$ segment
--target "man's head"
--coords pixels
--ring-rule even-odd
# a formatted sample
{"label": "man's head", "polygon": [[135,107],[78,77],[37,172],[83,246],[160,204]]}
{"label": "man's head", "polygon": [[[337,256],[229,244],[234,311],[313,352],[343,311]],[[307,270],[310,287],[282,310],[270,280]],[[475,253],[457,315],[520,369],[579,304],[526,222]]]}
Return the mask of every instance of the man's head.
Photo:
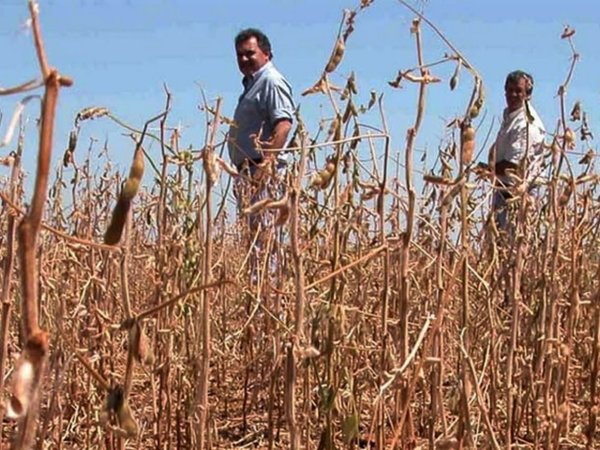
{"label": "man's head", "polygon": [[273,58],[270,41],[266,35],[258,29],[249,28],[239,32],[235,39],[235,46],[238,65],[240,70],[245,76],[249,76],[255,73],[269,61]]}
{"label": "man's head", "polygon": [[505,83],[505,96],[508,110],[511,112],[516,110],[522,107],[525,101],[530,99],[533,90],[534,82],[532,76],[525,72],[520,70],[512,71],[507,75]]}

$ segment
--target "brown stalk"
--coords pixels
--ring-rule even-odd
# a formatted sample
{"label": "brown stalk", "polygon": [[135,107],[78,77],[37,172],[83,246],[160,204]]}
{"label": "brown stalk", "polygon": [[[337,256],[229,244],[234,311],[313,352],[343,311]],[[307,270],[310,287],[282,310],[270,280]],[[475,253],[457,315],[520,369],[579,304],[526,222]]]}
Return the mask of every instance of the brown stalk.
{"label": "brown stalk", "polygon": [[[168,282],[164,272],[166,261],[165,236],[166,228],[165,218],[166,198],[168,190],[166,186],[169,162],[165,144],[165,131],[167,114],[160,120],[160,138],[162,162],[161,163],[160,186],[156,216],[156,222],[157,234],[155,250],[155,278],[161,281],[157,284],[154,294],[154,304],[160,305],[162,298],[162,286],[166,286]],[[163,406],[163,397],[169,398],[169,393],[165,391],[166,386],[170,385],[170,373],[166,370],[159,378],[158,407],[154,409],[156,445],[159,449],[163,447],[163,424],[164,424],[166,440],[170,443],[171,411]],[[169,358],[168,346],[159,341],[158,333],[154,344],[159,362]],[[170,325],[165,312],[159,315],[156,328],[161,329]],[[165,110],[169,112],[171,104],[171,95],[165,83],[166,102]],[[151,385],[155,386],[153,373]],[[166,412],[166,421],[164,418]]]}
{"label": "brown stalk", "polygon": [[333,271],[329,273],[325,276],[311,283],[305,287],[306,292],[307,291],[321,283],[325,282],[349,269],[358,265],[373,258],[386,249],[386,245],[382,245],[372,250],[367,254],[360,257],[348,264],[340,267]]}
{"label": "brown stalk", "polygon": [[[202,338],[202,349],[200,365],[198,411],[198,450],[206,449],[207,419],[209,414],[208,393],[210,370],[211,346],[211,298],[205,289],[200,292],[200,309],[202,313],[200,320],[200,327]],[[212,256],[213,234],[212,199],[213,178],[214,174],[210,172],[216,170],[211,164],[214,153],[214,146],[217,132],[220,122],[221,98],[217,98],[214,116],[210,130],[210,135],[204,151],[204,158],[206,199],[205,210],[206,217],[205,250],[202,279],[205,286],[212,281]]]}
{"label": "brown stalk", "polygon": [[[454,286],[453,285],[459,281],[458,276],[459,265],[455,263],[452,270],[453,274],[450,278],[451,282],[444,293],[441,303],[440,311],[433,322],[422,346],[425,350],[430,349],[433,341],[433,337],[439,332],[443,325],[450,295]],[[393,436],[388,448],[395,448],[401,436],[404,429],[404,425],[409,413],[410,404],[406,402],[399,415],[399,421],[395,426]],[[414,394],[417,384],[418,378],[417,374],[422,370],[426,360],[423,355],[415,364],[414,373],[406,389],[406,398],[411,399]],[[426,355],[426,350],[423,354]]]}
{"label": "brown stalk", "polygon": [[[305,300],[305,280],[303,260],[299,242],[300,235],[299,197],[301,190],[300,182],[304,173],[307,155],[306,150],[301,150],[299,166],[294,180],[294,184],[289,195],[291,204],[290,221],[290,233],[291,249],[295,274],[294,280],[295,292],[294,336],[289,344],[286,357],[285,398],[285,405],[286,417],[290,433],[290,449],[299,450],[300,446],[300,434],[295,409],[296,397],[295,393],[297,364],[295,352],[295,346],[304,345],[305,338],[304,334]],[[303,147],[306,143],[306,134],[302,126],[300,126],[300,137]]]}
{"label": "brown stalk", "polygon": [[96,381],[103,390],[107,392],[110,390],[110,385],[106,379],[95,370],[83,355],[80,354],[77,350],[73,350],[73,354],[78,361],[82,364],[87,371]]}
{"label": "brown stalk", "polygon": [[28,91],[36,89],[44,85],[44,81],[39,79],[34,79],[27,82],[20,84],[20,85],[7,88],[0,88],[0,96],[4,96],[27,92]]}
{"label": "brown stalk", "polygon": [[[129,397],[131,390],[136,358],[142,362],[143,354],[149,352],[149,348],[141,348],[144,344],[140,341],[145,338],[140,323],[135,320],[131,303],[129,282],[130,248],[132,229],[132,221],[131,204],[139,188],[144,169],[144,160],[142,144],[148,126],[152,122],[166,116],[168,110],[144,123],[144,128],[137,142],[129,175],[122,187],[117,204],[114,209],[110,224],[105,234],[105,242],[111,246],[120,240],[123,229],[125,234],[125,241],[123,245],[120,264],[121,292],[122,305],[125,318],[124,323],[128,324],[128,337],[127,360],[124,375],[123,387],[119,389],[118,400],[113,401],[114,405],[108,408],[116,414],[118,424],[125,437],[131,438],[136,436],[140,430],[132,414],[129,404]],[[109,397],[117,394],[110,392]]]}
{"label": "brown stalk", "polygon": [[[367,138],[373,139],[378,138],[387,138],[390,136],[386,133],[376,132],[369,132],[350,136],[343,136],[339,139],[335,139],[324,142],[315,142],[307,145],[306,148],[307,151],[325,147],[336,146],[343,144],[347,144],[363,140]],[[263,153],[278,153],[282,151],[287,152],[299,151],[303,148],[300,146],[291,146],[284,149],[263,149]]]}
{"label": "brown stalk", "polygon": [[[577,194],[574,177],[568,160],[564,158],[567,144],[566,140],[563,136],[563,147],[559,164],[558,171],[560,171],[562,161],[565,160],[571,176],[569,181],[573,199],[573,222],[571,230],[570,242],[571,250],[571,283],[569,291],[569,298],[568,315],[565,330],[566,349],[563,353],[563,377],[558,394],[558,400],[561,407],[569,407],[569,390],[571,374],[571,353],[573,350],[573,342],[580,311],[580,304],[579,291],[577,275],[579,271],[577,265],[578,260],[577,255],[579,248],[579,237],[577,231]],[[566,135],[567,128],[566,115],[566,94],[567,88],[573,75],[576,64],[579,58],[579,54],[574,49],[572,38],[567,37],[572,53],[572,58],[570,67],[565,82],[560,86],[559,92],[562,128]],[[557,439],[561,430],[557,428]],[[566,429],[568,435],[568,423]]]}
{"label": "brown stalk", "polygon": [[[302,254],[300,250],[300,225],[299,200],[301,189],[300,181],[304,174],[306,162],[306,151],[302,150],[300,155],[300,159],[297,176],[294,181],[294,186],[290,193],[291,210],[290,217],[290,240],[293,262],[295,270],[295,333],[301,343],[304,339],[304,315],[305,291],[309,288],[305,286],[305,280]],[[306,142],[306,137],[301,135],[302,142]]]}
{"label": "brown stalk", "polygon": [[155,314],[163,309],[173,305],[184,299],[190,295],[197,293],[210,288],[219,287],[225,284],[235,284],[230,281],[225,280],[223,281],[217,281],[203,285],[192,288],[188,290],[183,293],[178,295],[155,306],[147,309],[136,315],[135,318],[136,321],[140,321],[149,317]]}
{"label": "brown stalk", "polygon": [[[261,255],[258,286],[240,282],[247,271],[246,228],[233,221],[234,202],[223,182],[211,184],[211,205],[206,200],[206,179],[197,180],[196,162],[220,151],[219,145],[178,147],[188,140],[183,128],[169,128],[163,115],[160,134],[146,136],[161,142],[162,165],[138,198],[129,240],[128,264],[120,267],[122,247],[110,254],[93,241],[101,234],[121,178],[107,158],[103,168],[96,167],[97,141],[92,138],[84,163],[72,161],[58,172],[48,194],[52,207],[41,224],[38,255],[39,320],[62,337],[54,342],[49,407],[40,409],[39,448],[198,448],[200,435],[197,427],[203,342],[210,342],[208,412],[204,430],[205,448],[276,448],[294,445],[303,448],[469,448],[467,428],[470,424],[473,448],[506,448],[506,431],[512,428],[511,447],[552,448],[595,448],[597,435],[600,316],[598,305],[598,244],[600,236],[595,152],[578,152],[586,161],[574,166],[569,147],[559,170],[561,149],[554,150],[553,173],[540,204],[528,206],[525,222],[518,207],[523,190],[515,193],[516,239],[503,246],[499,236],[487,237],[491,173],[479,173],[468,163],[459,168],[451,130],[446,128],[436,163],[429,169],[430,148],[418,148],[419,134],[412,138],[414,208],[407,267],[408,301],[405,342],[400,341],[401,262],[409,207],[402,180],[407,165],[388,153],[389,140],[381,99],[379,105],[384,131],[368,124],[378,97],[372,94],[368,106],[360,105],[355,85],[341,127],[325,137],[318,133],[285,150],[306,152],[306,171],[321,170],[337,158],[337,175],[324,190],[307,189],[310,177],[289,174],[288,194],[295,190],[296,222],[286,230],[298,239],[279,240],[276,232],[264,232],[265,253],[278,252],[277,272],[270,271],[268,256]],[[122,329],[137,330],[151,324],[158,362],[141,378],[122,353]],[[5,230],[26,200],[17,186],[1,181],[0,227]],[[110,379],[125,372],[127,364],[132,378],[130,402],[123,408],[125,385],[115,385]],[[6,359],[19,346],[14,319],[9,324]],[[210,297],[210,338],[206,340],[200,315]],[[415,65],[410,77],[425,80],[418,70],[428,70],[440,62]],[[8,256],[9,236],[0,232],[0,259]],[[75,351],[85,370],[66,365]],[[330,86],[330,111],[341,93]],[[559,121],[556,144],[562,148],[565,139]],[[108,397],[111,407],[99,410],[99,397]],[[132,410],[144,414],[138,428],[133,421]],[[128,286],[131,304],[125,309],[123,287]],[[101,433],[99,427],[114,416],[118,418],[105,426],[111,432]],[[398,164],[395,173],[387,173],[386,163]],[[425,182],[422,193],[416,191],[420,174]],[[452,52],[445,60],[458,63],[461,58]],[[581,130],[567,118],[578,138]],[[209,225],[212,249],[206,248]],[[199,292],[211,289],[198,304]],[[14,163],[10,154],[0,164]],[[210,142],[210,125],[203,142]],[[206,207],[214,212],[208,223]],[[213,252],[207,267],[206,250]],[[508,387],[514,394],[507,405]],[[100,156],[111,153],[106,144]],[[409,351],[400,357],[407,340]],[[125,433],[136,438],[125,442]]]}
{"label": "brown stalk", "polygon": [[[529,202],[528,202],[525,194],[519,201],[519,208],[514,233],[513,247],[509,250],[514,252],[514,260],[512,270],[511,298],[512,304],[512,313],[510,329],[510,340],[507,358],[506,383],[506,402],[507,424],[505,436],[506,445],[510,448],[517,430],[516,412],[519,408],[519,396],[514,394],[519,391],[513,378],[515,371],[519,369],[517,364],[518,360],[515,356],[517,350],[519,333],[521,327],[522,283],[527,246],[524,238],[527,234],[527,218]],[[529,150],[529,143],[527,140],[526,147],[526,154]]]}
{"label": "brown stalk", "polygon": [[[7,228],[6,235],[7,237],[6,256],[3,267],[2,286],[1,296],[2,312],[0,326],[0,375],[4,375],[9,335],[9,327],[12,305],[11,296],[12,278],[15,250],[16,222],[14,214],[9,214],[7,222]],[[21,160],[24,138],[22,129],[21,131],[17,147],[11,169],[9,198],[13,202],[17,202],[17,195],[20,185],[19,179],[21,171]],[[0,392],[4,392],[4,376],[0,376]],[[3,423],[4,413],[4,409],[0,407],[0,423]]]}
{"label": "brown stalk", "polygon": [[[107,245],[70,235],[56,228],[51,226],[43,222],[40,224],[41,228],[74,244],[87,247],[95,248],[111,252],[119,252],[122,250],[120,246]],[[0,192],[0,197],[16,214],[24,215],[27,213],[17,206],[15,202],[11,200],[9,196],[2,192]]]}
{"label": "brown stalk", "polygon": [[[547,336],[542,347],[541,354],[545,356],[544,396],[543,403],[546,416],[551,418],[554,414],[553,399],[556,399],[556,393],[560,388],[551,381],[557,378],[552,362],[557,353],[557,345],[550,349],[550,342],[560,340],[560,330],[558,326],[559,318],[559,282],[558,273],[560,252],[563,240],[561,233],[564,217],[559,208],[559,184],[561,168],[565,157],[567,143],[563,136],[559,159],[553,158],[552,175],[550,186],[550,201],[552,217],[552,246],[549,271],[550,275],[547,280],[549,293],[548,297],[549,305],[545,322],[545,331]],[[571,63],[564,83],[559,87],[558,91],[560,102],[560,124],[564,133],[567,128],[565,100],[567,89],[579,57],[573,48],[571,38],[568,38],[572,52]],[[550,445],[553,440],[551,428],[547,427],[546,432],[545,445]]]}
{"label": "brown stalk", "polygon": [[[435,364],[432,371],[430,392],[431,400],[431,410],[429,424],[429,443],[432,448],[435,441],[435,427],[438,417],[441,417],[444,435],[446,437],[448,428],[444,408],[442,389],[442,384],[444,369],[444,345],[443,334],[440,330],[436,330],[433,339],[432,357],[439,359],[439,363]],[[443,274],[446,245],[445,237],[447,232],[448,222],[448,204],[440,200],[440,236],[436,261],[436,283],[437,315],[442,315],[442,301],[445,295],[446,285]],[[444,198],[446,189],[444,185],[440,191],[440,198]],[[441,327],[443,331],[443,322]]]}
{"label": "brown stalk", "polygon": [[51,71],[48,67],[38,20],[37,7],[34,1],[30,0],[29,4],[35,45],[45,86],[45,92],[43,97],[37,168],[33,196],[30,210],[18,227],[19,253],[22,275],[22,329],[25,346],[23,357],[28,346],[35,348],[36,356],[32,361],[34,374],[30,394],[30,405],[19,423],[13,446],[17,448],[29,448],[33,445],[36,433],[39,396],[48,350],[47,334],[40,329],[38,315],[38,271],[36,253],[38,236],[46,197],[51,156],[56,105],[60,86],[68,86],[72,84],[70,79],[61,77],[55,69]]}
{"label": "brown stalk", "polygon": [[[115,414],[119,428],[118,439],[120,443],[122,437],[129,438],[135,437],[139,431],[138,425],[131,413],[129,402],[129,397],[131,390],[135,365],[135,356],[138,351],[140,337],[139,324],[133,320],[129,287],[129,275],[128,277],[130,243],[132,230],[131,225],[131,212],[127,210],[125,220],[124,241],[120,264],[121,294],[122,305],[126,321],[129,326],[126,362],[122,386],[111,386],[107,391],[107,405],[105,409]],[[97,378],[87,365],[86,368],[91,375],[105,388],[106,383],[102,383],[98,377]],[[111,400],[114,396],[116,399]]]}
{"label": "brown stalk", "polygon": [[[384,250],[382,255],[383,281],[381,291],[381,357],[380,355],[381,374],[378,381],[380,385],[383,384],[383,372],[387,370],[388,346],[389,335],[388,326],[390,283],[390,253],[385,226],[385,195],[387,188],[390,138],[386,136],[385,140],[383,173],[379,183],[379,194],[377,197],[377,211],[379,222],[379,239]],[[384,132],[388,135],[388,129],[383,108],[383,100],[381,95],[378,104]],[[384,407],[380,408],[379,427],[379,433],[380,443],[384,432],[385,422]]]}
{"label": "brown stalk", "polygon": [[[479,78],[475,69],[468,61],[464,56],[435,25],[430,21],[421,13],[407,2],[404,0],[397,0],[407,8],[421,20],[429,26],[440,38],[455,54],[461,60],[463,65],[469,69],[475,75],[475,78]],[[425,66],[419,63],[419,67],[423,68]]]}
{"label": "brown stalk", "polygon": [[[597,425],[598,406],[597,383],[600,365],[600,287],[596,287],[596,292],[592,299],[594,311],[593,328],[593,348],[591,358],[590,383],[590,400],[588,408],[588,422],[586,431],[587,443],[587,449],[593,448],[594,437]],[[595,278],[600,280],[600,266]]]}
{"label": "brown stalk", "polygon": [[128,273],[130,257],[130,252],[131,228],[132,220],[130,211],[127,211],[125,221],[125,239],[121,256],[120,266],[121,288],[121,295],[124,313],[126,322],[133,317],[129,288],[129,275]]}
{"label": "brown stalk", "polygon": [[40,149],[33,197],[30,210],[24,218],[18,228],[20,248],[20,258],[23,269],[22,285],[23,295],[23,336],[28,337],[39,331],[37,301],[38,296],[37,285],[37,268],[35,251],[37,247],[37,241],[46,195],[52,144],[54,117],[59,87],[59,74],[54,70],[48,77],[46,83],[46,91],[44,96],[40,137]]}
{"label": "brown stalk", "polygon": [[[468,355],[470,349],[470,305],[469,292],[470,274],[469,270],[471,250],[469,246],[469,218],[468,205],[469,189],[467,186],[469,179],[469,172],[461,148],[461,154],[459,168],[459,177],[464,177],[464,182],[460,184],[460,215],[461,219],[460,232],[461,252],[462,274],[462,284],[461,297],[462,302],[461,325],[462,328],[461,335],[465,349]],[[473,447],[473,441],[471,425],[471,420],[468,400],[471,395],[471,388],[468,373],[467,364],[465,360],[461,360],[461,413],[458,426],[457,437],[460,446]]]}
{"label": "brown stalk", "polygon": [[[409,339],[408,332],[409,299],[410,295],[409,267],[410,263],[410,249],[414,224],[416,194],[413,186],[412,173],[414,142],[419,130],[425,110],[426,90],[426,82],[420,82],[419,87],[416,116],[413,126],[408,130],[405,151],[405,175],[406,189],[408,193],[408,209],[406,215],[406,229],[403,234],[400,267],[400,302],[399,306],[400,328],[400,359],[405,358],[408,352]],[[423,66],[423,57],[419,19],[415,19],[412,24],[415,37],[418,66]],[[410,401],[406,387],[401,389],[399,409],[405,410]],[[408,430],[411,435],[412,424],[409,418]],[[426,71],[421,68],[421,75],[425,77]]]}
{"label": "brown stalk", "polygon": [[36,53],[42,74],[43,79],[47,80],[50,75],[51,70],[49,66],[43,42],[39,20],[39,7],[35,0],[27,0],[31,18],[31,23],[34,39],[34,44],[36,49]]}
{"label": "brown stalk", "polygon": [[473,384],[475,388],[477,402],[482,414],[486,428],[493,446],[497,450],[499,450],[501,447],[496,438],[492,424],[489,417],[489,414],[485,405],[483,394],[479,385],[477,378],[476,370],[472,359],[469,355],[463,343],[459,343],[460,349],[468,365]]}

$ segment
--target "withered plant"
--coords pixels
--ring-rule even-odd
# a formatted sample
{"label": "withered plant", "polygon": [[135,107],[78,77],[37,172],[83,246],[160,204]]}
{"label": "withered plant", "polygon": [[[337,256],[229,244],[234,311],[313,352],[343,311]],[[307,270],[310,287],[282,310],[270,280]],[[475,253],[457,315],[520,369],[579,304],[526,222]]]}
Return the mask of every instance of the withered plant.
{"label": "withered plant", "polygon": [[[224,114],[221,100],[201,99],[206,125],[198,146],[196,133],[171,126],[172,97],[166,85],[164,110],[139,129],[104,106],[86,107],[78,113],[49,189],[52,128],[58,90],[71,81],[47,65],[35,3],[30,2],[33,31],[42,77],[16,87],[0,89],[1,96],[43,88],[38,164],[30,207],[26,211],[21,164],[30,146],[23,112],[37,97],[26,96],[6,124],[0,161],[10,169],[0,182],[1,339],[0,362],[6,405],[0,413],[18,420],[16,427],[5,419],[0,446],[13,442],[14,448],[267,448],[320,449],[597,448],[598,438],[600,331],[600,207],[596,150],[585,100],[567,97],[579,58],[574,46],[575,30],[567,27],[561,35],[573,54],[558,96],[557,119],[545,142],[545,174],[534,197],[518,174],[510,205],[512,233],[497,229],[489,211],[496,175],[477,161],[488,160],[484,82],[475,67],[433,23],[403,0],[398,2],[411,16],[410,29],[415,48],[415,67],[401,68],[389,85],[403,90],[361,92],[358,77],[347,65],[355,30],[365,9],[377,10],[377,2],[365,1],[345,12],[317,82],[303,92],[307,102],[325,99],[324,120],[312,125],[298,113],[294,138],[283,151],[290,154],[284,190],[237,211],[231,185],[242,176],[223,159],[230,119]],[[445,127],[437,153],[426,158],[420,145],[428,103],[443,98],[464,112]],[[92,135],[100,119],[132,135],[132,165],[123,175],[111,160],[112,147],[93,138],[83,144],[83,131]],[[402,92],[415,95],[410,124],[388,123],[386,109]],[[428,63],[427,43],[440,38],[448,52],[439,59]],[[274,220],[257,232],[248,225],[248,214],[270,214]],[[260,240],[257,279],[251,281],[253,246]],[[467,99],[454,90],[459,82],[473,86]]]}

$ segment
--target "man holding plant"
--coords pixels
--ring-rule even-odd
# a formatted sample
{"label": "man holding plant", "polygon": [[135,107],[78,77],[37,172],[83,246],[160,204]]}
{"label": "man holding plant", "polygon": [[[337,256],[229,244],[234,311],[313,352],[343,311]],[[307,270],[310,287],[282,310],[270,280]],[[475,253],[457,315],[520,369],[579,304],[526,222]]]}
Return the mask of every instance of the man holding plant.
{"label": "man holding plant", "polygon": [[493,199],[493,207],[496,223],[500,229],[506,229],[509,221],[507,207],[507,202],[512,196],[510,189],[519,178],[526,184],[526,188],[530,191],[543,170],[543,145],[545,133],[545,128],[539,116],[530,103],[534,82],[532,76],[525,72],[517,70],[507,74],[504,88],[507,107],[503,113],[503,119],[494,144],[491,149],[489,159],[497,177]]}

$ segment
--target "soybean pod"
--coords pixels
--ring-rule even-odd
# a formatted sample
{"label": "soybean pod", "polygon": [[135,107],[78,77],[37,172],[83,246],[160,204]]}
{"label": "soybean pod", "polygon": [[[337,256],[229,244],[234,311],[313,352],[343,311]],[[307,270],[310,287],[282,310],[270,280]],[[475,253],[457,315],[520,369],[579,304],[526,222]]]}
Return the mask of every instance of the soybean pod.
{"label": "soybean pod", "polygon": [[104,238],[104,243],[108,245],[116,245],[120,241],[132,201],[138,191],[144,171],[144,153],[141,145],[137,145],[128,177],[123,184],[117,203],[113,211],[111,221],[106,231]]}
{"label": "soybean pod", "polygon": [[330,73],[334,71],[342,60],[345,50],[345,44],[343,38],[338,38],[328,62],[325,68],[325,72]]}

